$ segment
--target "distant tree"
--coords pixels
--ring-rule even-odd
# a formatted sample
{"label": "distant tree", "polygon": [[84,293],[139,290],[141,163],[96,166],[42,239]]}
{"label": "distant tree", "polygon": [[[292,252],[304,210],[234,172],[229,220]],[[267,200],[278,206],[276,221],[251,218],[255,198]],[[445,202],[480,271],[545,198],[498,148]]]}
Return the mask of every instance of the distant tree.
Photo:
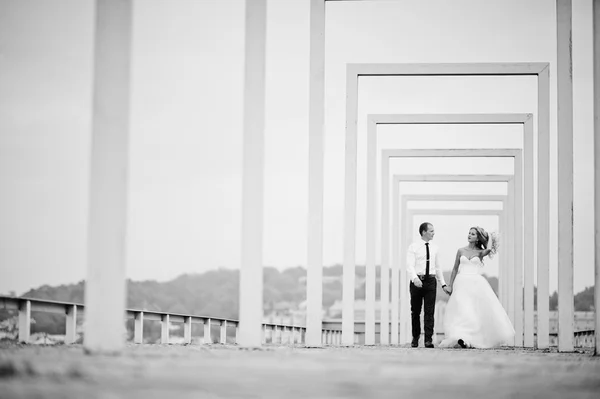
{"label": "distant tree", "polygon": [[554,311],[556,311],[558,308],[558,293],[555,291],[551,296],[549,300],[549,310]]}
{"label": "distant tree", "polygon": [[[237,319],[239,304],[239,270],[220,268],[199,274],[185,274],[166,282],[158,282],[153,280],[139,281],[127,280],[127,308],[148,310]],[[281,270],[269,266],[263,268],[263,302],[266,314],[287,303],[291,307],[296,307],[306,299],[306,269],[299,266]],[[85,284],[81,281],[75,284],[55,286],[45,285],[27,292],[23,296],[28,297],[79,303],[83,303]],[[342,281],[343,265],[334,265],[323,268],[324,281],[323,286],[323,307],[329,307],[342,298],[343,290]],[[65,326],[65,316],[61,315],[36,312],[35,316],[37,323],[32,328],[32,332],[41,331],[53,334],[64,334]],[[576,310],[593,310],[593,287],[588,287],[574,297]],[[365,266],[357,265],[355,269],[355,298],[362,300],[365,296]],[[144,325],[144,336],[150,340],[156,340],[160,335],[160,327],[158,322],[149,322]],[[555,291],[549,299],[550,310],[557,310],[558,295]],[[485,276],[496,293],[498,289],[498,278]],[[447,301],[448,297],[438,285],[437,300]],[[0,309],[0,322],[14,316]],[[376,298],[380,297],[380,284],[376,283]],[[445,281],[450,281],[450,271],[444,273]],[[380,266],[375,267],[376,276],[380,275]],[[533,293],[537,298],[537,288]]]}
{"label": "distant tree", "polygon": [[585,288],[582,292],[575,295],[574,300],[574,306],[576,311],[594,311],[594,286]]}

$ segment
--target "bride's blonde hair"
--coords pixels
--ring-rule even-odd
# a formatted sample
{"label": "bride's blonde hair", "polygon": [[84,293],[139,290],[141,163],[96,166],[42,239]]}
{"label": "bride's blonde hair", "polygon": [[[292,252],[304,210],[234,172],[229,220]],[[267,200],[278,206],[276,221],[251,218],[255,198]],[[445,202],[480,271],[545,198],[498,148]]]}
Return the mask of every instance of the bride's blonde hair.
{"label": "bride's blonde hair", "polygon": [[487,249],[488,243],[491,239],[490,251],[491,250],[490,254],[490,258],[497,253],[499,242],[498,235],[493,233],[489,234],[482,227],[476,226],[471,228],[477,232],[477,236],[478,240],[476,244],[477,248],[482,250]]}

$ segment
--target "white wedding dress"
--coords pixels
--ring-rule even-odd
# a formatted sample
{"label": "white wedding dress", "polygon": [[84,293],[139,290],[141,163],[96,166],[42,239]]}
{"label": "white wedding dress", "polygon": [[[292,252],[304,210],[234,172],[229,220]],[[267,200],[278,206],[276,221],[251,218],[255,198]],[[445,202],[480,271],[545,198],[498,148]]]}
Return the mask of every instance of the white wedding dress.
{"label": "white wedding dress", "polygon": [[512,343],[515,332],[509,318],[493,290],[485,278],[480,274],[483,264],[478,256],[471,258],[461,255],[458,273],[454,280],[452,293],[445,308],[444,321],[444,328],[445,338],[438,347],[453,347],[457,345],[458,340],[462,339],[467,346],[478,348],[489,348]]}

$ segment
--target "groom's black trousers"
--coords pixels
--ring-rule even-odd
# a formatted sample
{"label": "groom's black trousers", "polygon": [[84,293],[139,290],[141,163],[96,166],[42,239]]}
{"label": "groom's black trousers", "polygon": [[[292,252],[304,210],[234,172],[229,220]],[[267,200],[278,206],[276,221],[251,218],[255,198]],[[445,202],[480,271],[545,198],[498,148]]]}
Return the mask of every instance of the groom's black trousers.
{"label": "groom's black trousers", "polygon": [[421,332],[420,317],[423,302],[424,304],[424,322],[425,342],[432,342],[434,327],[434,318],[437,282],[435,275],[430,275],[421,279],[423,286],[420,288],[415,286],[411,280],[410,285],[411,307],[412,327],[412,332],[413,340],[419,340]]}

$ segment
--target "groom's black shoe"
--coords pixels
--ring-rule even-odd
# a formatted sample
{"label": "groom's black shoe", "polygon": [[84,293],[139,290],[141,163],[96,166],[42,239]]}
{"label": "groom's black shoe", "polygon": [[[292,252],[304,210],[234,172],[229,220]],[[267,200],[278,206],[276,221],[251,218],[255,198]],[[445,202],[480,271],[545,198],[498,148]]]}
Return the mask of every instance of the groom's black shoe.
{"label": "groom's black shoe", "polygon": [[415,340],[414,338],[411,343],[411,347],[418,347],[418,339]]}
{"label": "groom's black shoe", "polygon": [[460,339],[457,341],[458,345],[460,345],[461,348],[467,348],[467,346],[462,339]]}
{"label": "groom's black shoe", "polygon": [[426,344],[424,344],[426,348],[434,348],[434,346],[432,342],[430,341],[426,342],[424,343]]}

